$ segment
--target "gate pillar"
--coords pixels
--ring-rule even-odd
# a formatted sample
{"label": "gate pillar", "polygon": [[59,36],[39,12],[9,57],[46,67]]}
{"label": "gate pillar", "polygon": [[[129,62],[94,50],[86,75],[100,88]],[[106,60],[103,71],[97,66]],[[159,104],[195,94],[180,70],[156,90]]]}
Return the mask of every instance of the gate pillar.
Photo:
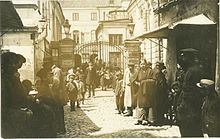
{"label": "gate pillar", "polygon": [[139,64],[140,59],[141,57],[141,53],[140,46],[141,42],[137,40],[125,40],[125,46],[126,50],[125,55],[125,63],[124,61],[125,66],[123,67],[127,67],[127,64],[130,63]]}
{"label": "gate pillar", "polygon": [[59,63],[63,70],[65,72],[72,67],[74,67],[76,65],[75,61],[75,57],[74,52],[75,44],[73,40],[68,38],[64,38],[64,39],[59,41],[59,46],[60,44],[59,51]]}

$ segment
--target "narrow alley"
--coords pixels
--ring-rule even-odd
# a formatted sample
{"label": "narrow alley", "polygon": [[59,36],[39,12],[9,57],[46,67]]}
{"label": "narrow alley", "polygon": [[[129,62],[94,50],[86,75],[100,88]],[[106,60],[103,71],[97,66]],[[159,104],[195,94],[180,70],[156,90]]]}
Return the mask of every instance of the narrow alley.
{"label": "narrow alley", "polygon": [[172,126],[167,125],[159,127],[138,125],[134,125],[136,119],[133,117],[124,117],[123,115],[117,114],[117,111],[115,109],[115,100],[113,91],[110,88],[106,91],[101,91],[100,89],[96,89],[96,97],[86,99],[84,105],[81,105],[81,108],[77,108],[76,111],[70,112],[69,105],[65,106],[65,115],[66,133],[57,136],[62,138],[85,137],[91,137],[113,138],[124,137],[122,138],[131,137],[135,138],[139,137],[141,138],[150,137],[180,137],[179,130],[177,126]]}

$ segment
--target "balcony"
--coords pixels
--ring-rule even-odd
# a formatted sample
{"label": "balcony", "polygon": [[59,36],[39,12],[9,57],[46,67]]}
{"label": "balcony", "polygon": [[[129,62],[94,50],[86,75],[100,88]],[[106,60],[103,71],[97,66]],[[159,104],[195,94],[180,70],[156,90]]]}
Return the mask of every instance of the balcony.
{"label": "balcony", "polygon": [[111,11],[109,12],[109,16],[108,20],[117,20],[124,19],[128,19],[128,15],[126,11],[127,10],[113,10],[115,11]]}

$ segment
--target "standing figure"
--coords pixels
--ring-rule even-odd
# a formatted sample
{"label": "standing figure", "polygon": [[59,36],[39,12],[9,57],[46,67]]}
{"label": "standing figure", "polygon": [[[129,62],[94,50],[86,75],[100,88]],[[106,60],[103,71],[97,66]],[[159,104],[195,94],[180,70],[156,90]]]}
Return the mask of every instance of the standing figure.
{"label": "standing figure", "polygon": [[91,97],[91,92],[94,97],[95,95],[95,88],[96,74],[96,70],[93,66],[93,62],[92,64],[90,61],[89,66],[87,69],[86,83],[88,87],[89,93],[89,97]]}
{"label": "standing figure", "polygon": [[86,90],[85,79],[85,75],[81,69],[79,76],[79,86],[78,90],[82,96],[82,104],[84,104]]}
{"label": "standing figure", "polygon": [[165,64],[161,61],[157,61],[156,64],[155,68],[153,70],[153,78],[156,82],[156,87],[154,97],[155,95],[155,103],[153,108],[152,109],[154,119],[153,122],[154,125],[161,125],[164,121],[164,114],[167,113],[168,109],[168,88],[165,76],[162,70],[166,68],[164,65]]}
{"label": "standing figure", "polygon": [[220,99],[215,90],[214,83],[214,81],[207,79],[201,79],[199,83],[197,83],[197,86],[202,89],[201,90],[202,95],[205,96],[205,97],[202,108],[202,121],[203,133],[208,135],[210,137],[220,137],[220,103]]}
{"label": "standing figure", "polygon": [[68,92],[68,96],[70,101],[70,111],[75,111],[75,103],[77,100],[77,95],[78,91],[76,83],[74,81],[75,75],[73,74],[71,75],[69,75],[69,79],[67,80],[69,80],[67,84],[66,83],[66,88]]}
{"label": "standing figure", "polygon": [[141,125],[139,124],[146,125],[149,123],[148,121],[149,107],[150,109],[153,105],[153,95],[155,88],[155,82],[152,78],[152,71],[150,65],[150,63],[147,63],[145,59],[142,59],[140,63],[140,69],[132,76],[131,81],[133,83],[137,85],[138,85],[137,100],[137,109],[136,107],[138,121],[134,124],[137,125]]}
{"label": "standing figure", "polygon": [[179,97],[177,107],[177,118],[180,131],[182,137],[201,137],[203,136],[202,131],[201,110],[202,102],[202,97],[198,88],[196,85],[203,77],[203,75],[202,71],[200,67],[195,61],[196,58],[199,51],[191,48],[187,48],[189,49],[182,49],[181,52],[180,66],[182,67],[185,73],[183,82],[182,91]]}
{"label": "standing figure", "polygon": [[24,90],[17,73],[18,69],[22,66],[22,62],[17,62],[20,61],[20,60],[17,54],[16,54],[12,52],[6,52],[1,55],[1,87],[1,134],[3,138],[20,138],[31,137],[31,132],[32,124],[33,124],[31,120],[33,117],[33,113],[31,110],[27,109],[28,107]]}
{"label": "standing figure", "polygon": [[104,75],[106,74],[106,69],[103,67],[102,66],[100,73],[99,71],[100,79],[100,86],[101,84],[102,91],[106,91],[106,80]]}
{"label": "standing figure", "polygon": [[57,125],[57,132],[63,133],[67,130],[65,130],[64,115],[64,104],[65,106],[67,102],[66,93],[64,89],[64,80],[62,71],[58,66],[54,65],[53,65],[51,69],[52,69],[52,75],[53,73],[52,82],[52,91],[54,98],[56,102],[55,113]]}
{"label": "standing figure", "polygon": [[124,94],[124,103],[126,111],[127,112],[123,115],[126,116],[131,116],[133,115],[132,108],[132,102],[131,87],[130,78],[132,75],[133,73],[134,75],[134,64],[132,63],[128,63],[128,67],[125,71],[123,81],[123,87],[125,91]]}
{"label": "standing figure", "polygon": [[123,75],[119,72],[117,72],[116,75],[116,85],[115,89],[114,93],[115,91],[116,100],[116,104],[118,112],[118,114],[123,114],[124,112],[124,90],[122,85],[123,83]]}

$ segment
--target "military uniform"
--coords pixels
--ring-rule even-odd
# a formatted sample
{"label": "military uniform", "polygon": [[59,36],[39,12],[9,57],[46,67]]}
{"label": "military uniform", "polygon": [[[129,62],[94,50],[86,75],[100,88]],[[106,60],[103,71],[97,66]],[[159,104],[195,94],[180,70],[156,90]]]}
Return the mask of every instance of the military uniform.
{"label": "military uniform", "polygon": [[201,110],[202,102],[202,95],[198,92],[200,91],[198,87],[196,85],[200,80],[203,76],[202,71],[199,66],[199,65],[194,62],[193,59],[194,58],[193,54],[189,54],[194,52],[195,51],[191,52],[191,50],[183,50],[184,54],[187,53],[183,60],[185,60],[183,64],[184,64],[185,73],[183,82],[183,86],[182,91],[178,100],[177,109],[177,118],[180,131],[182,137],[201,137],[203,136],[202,131]]}

